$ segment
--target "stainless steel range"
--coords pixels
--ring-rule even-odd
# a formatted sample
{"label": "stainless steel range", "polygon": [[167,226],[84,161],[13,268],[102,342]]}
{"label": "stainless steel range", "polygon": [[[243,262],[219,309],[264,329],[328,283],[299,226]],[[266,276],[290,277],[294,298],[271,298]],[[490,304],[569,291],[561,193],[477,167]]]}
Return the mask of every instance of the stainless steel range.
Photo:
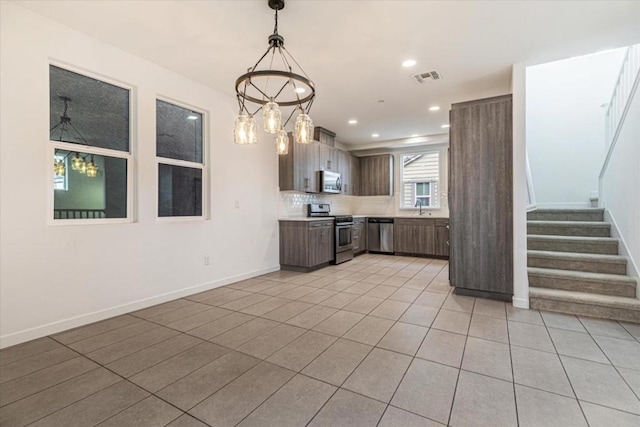
{"label": "stainless steel range", "polygon": [[352,240],[353,218],[351,215],[330,215],[330,204],[308,204],[308,217],[325,217],[334,218],[334,255],[333,264],[339,264],[353,259],[353,244]]}

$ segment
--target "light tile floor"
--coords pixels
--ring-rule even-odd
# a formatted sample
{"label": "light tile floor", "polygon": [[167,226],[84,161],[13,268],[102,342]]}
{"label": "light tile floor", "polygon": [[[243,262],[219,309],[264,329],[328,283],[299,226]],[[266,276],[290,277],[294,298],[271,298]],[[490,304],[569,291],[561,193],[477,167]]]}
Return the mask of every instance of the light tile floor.
{"label": "light tile floor", "polygon": [[279,271],[2,350],[0,354],[0,426],[252,426],[437,426],[640,426],[640,326],[516,308],[500,302],[457,296],[449,291],[447,261],[376,255],[363,255],[350,262],[306,274]]}

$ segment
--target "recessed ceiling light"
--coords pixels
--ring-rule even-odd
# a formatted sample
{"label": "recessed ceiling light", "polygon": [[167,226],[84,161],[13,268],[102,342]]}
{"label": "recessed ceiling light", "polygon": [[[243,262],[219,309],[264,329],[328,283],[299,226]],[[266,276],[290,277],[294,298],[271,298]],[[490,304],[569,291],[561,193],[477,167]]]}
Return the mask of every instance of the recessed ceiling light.
{"label": "recessed ceiling light", "polygon": [[301,94],[307,91],[306,90],[306,89],[302,87],[297,87],[295,90],[296,93]]}
{"label": "recessed ceiling light", "polygon": [[356,124],[359,122],[355,119],[350,119],[348,122],[348,123],[354,125],[352,124]]}
{"label": "recessed ceiling light", "polygon": [[415,65],[416,65],[416,61],[412,59],[409,59],[402,62],[402,66],[406,68],[411,67]]}
{"label": "recessed ceiling light", "polygon": [[449,128],[450,126],[450,124],[445,124],[441,125],[441,128]]}
{"label": "recessed ceiling light", "polygon": [[376,138],[380,136],[378,133],[373,133],[372,136],[374,138]]}
{"label": "recessed ceiling light", "polygon": [[189,115],[187,118],[187,119],[192,120],[197,120],[198,118],[198,116],[194,115]]}
{"label": "recessed ceiling light", "polygon": [[433,107],[429,107],[429,111],[436,111],[440,110],[440,107],[438,106],[431,106]]}

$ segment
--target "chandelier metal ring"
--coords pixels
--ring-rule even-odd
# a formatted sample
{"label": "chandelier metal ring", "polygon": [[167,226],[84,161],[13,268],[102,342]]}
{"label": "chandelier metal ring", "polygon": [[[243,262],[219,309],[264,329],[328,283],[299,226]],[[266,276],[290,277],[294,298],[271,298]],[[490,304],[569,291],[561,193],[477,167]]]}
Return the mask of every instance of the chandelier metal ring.
{"label": "chandelier metal ring", "polygon": [[285,101],[277,100],[278,105],[283,106],[298,106],[306,103],[312,100],[315,96],[315,86],[311,80],[299,74],[277,70],[259,70],[245,73],[236,80],[235,87],[237,96],[244,100],[252,102],[261,105],[268,103],[270,99],[262,99],[254,97],[248,94],[240,88],[243,83],[246,85],[252,85],[251,80],[256,79],[274,77],[284,78],[298,82],[311,89],[311,93],[301,99],[297,97],[291,101]]}

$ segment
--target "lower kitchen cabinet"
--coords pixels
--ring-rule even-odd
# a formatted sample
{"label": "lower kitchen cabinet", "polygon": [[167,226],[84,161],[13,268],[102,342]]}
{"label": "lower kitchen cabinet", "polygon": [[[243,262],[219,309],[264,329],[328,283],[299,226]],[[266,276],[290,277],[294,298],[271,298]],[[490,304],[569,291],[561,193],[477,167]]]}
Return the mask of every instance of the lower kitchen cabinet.
{"label": "lower kitchen cabinet", "polygon": [[280,264],[282,269],[311,270],[326,265],[333,260],[334,254],[334,227],[333,220],[320,220],[316,221],[280,221]]}
{"label": "lower kitchen cabinet", "polygon": [[[429,255],[448,256],[448,250],[445,254],[438,244],[438,239],[436,219],[424,218],[396,218],[394,225],[394,251],[401,254],[420,255]],[[445,226],[444,228],[448,236],[448,231]]]}
{"label": "lower kitchen cabinet", "polygon": [[352,235],[353,250],[354,256],[365,251],[367,247],[366,244],[366,218],[354,218],[353,222]]}
{"label": "lower kitchen cabinet", "polygon": [[449,256],[449,219],[436,219],[435,228],[436,237],[435,244],[435,255],[440,256]]}

